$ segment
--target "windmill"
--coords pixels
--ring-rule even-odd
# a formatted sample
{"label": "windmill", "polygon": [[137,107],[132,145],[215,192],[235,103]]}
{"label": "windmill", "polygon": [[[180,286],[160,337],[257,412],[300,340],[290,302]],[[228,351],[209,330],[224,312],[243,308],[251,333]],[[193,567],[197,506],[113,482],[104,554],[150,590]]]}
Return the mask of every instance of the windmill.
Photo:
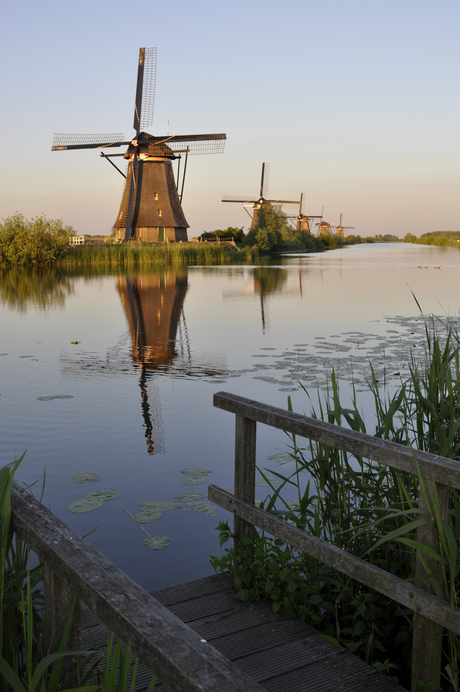
{"label": "windmill", "polygon": [[251,230],[258,225],[259,212],[262,206],[271,207],[274,205],[293,204],[299,204],[299,200],[287,200],[267,199],[267,191],[268,183],[265,179],[268,175],[268,164],[262,162],[262,170],[259,196],[256,200],[249,198],[243,199],[225,195],[223,195],[222,202],[241,203],[249,215],[251,214],[246,207],[252,207],[253,210],[251,226]]}
{"label": "windmill", "polygon": [[[149,242],[187,241],[187,223],[181,206],[188,154],[222,153],[226,138],[225,134],[207,134],[154,136],[144,131],[153,121],[157,61],[156,48],[140,48],[134,111],[134,138],[125,142],[123,134],[83,135],[56,133],[54,137],[52,151],[87,149],[99,149],[129,146],[124,154],[102,154],[126,179],[121,204],[114,226],[117,240],[137,239]],[[129,162],[126,175],[109,159],[121,156]],[[177,181],[174,180],[172,161],[178,159]],[[185,155],[184,169],[180,183],[180,158]]]}
{"label": "windmill", "polygon": [[345,233],[343,233],[347,230],[354,230],[355,227],[344,227],[342,224],[342,212],[340,215],[340,220],[339,224],[336,228],[336,233],[341,236],[344,237]]}
{"label": "windmill", "polygon": [[322,216],[318,215],[304,215],[302,211],[303,203],[303,193],[301,193],[300,201],[299,206],[299,213],[294,216],[287,215],[289,219],[295,220],[295,229],[305,231],[311,235],[311,227],[310,220],[318,218],[322,220]]}

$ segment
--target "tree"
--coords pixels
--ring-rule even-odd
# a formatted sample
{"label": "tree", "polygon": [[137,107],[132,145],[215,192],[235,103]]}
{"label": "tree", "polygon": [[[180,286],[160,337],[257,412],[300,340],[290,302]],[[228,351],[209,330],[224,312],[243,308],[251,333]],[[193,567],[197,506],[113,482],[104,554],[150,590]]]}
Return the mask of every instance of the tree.
{"label": "tree", "polygon": [[20,266],[28,265],[39,266],[51,265],[66,254],[69,243],[69,238],[75,234],[75,230],[70,226],[64,226],[62,220],[55,220],[47,219],[44,215],[27,220],[21,213],[16,214],[3,220],[3,224],[0,224],[0,264]]}

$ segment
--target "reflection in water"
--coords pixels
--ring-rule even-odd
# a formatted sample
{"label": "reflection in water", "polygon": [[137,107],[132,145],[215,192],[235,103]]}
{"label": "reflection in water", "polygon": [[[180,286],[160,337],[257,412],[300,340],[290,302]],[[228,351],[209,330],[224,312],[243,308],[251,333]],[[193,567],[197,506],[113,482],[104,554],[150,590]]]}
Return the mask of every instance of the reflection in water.
{"label": "reflection in water", "polygon": [[71,295],[74,291],[73,280],[62,270],[50,268],[38,269],[11,268],[9,269],[0,269],[0,302],[10,309],[19,312],[25,312],[32,307],[38,307],[41,311],[53,310],[57,307],[63,307],[67,296]]}
{"label": "reflection in water", "polygon": [[[208,355],[192,354],[183,307],[188,287],[188,271],[185,267],[178,271],[170,268],[154,272],[117,276],[117,287],[127,319],[131,339],[130,358],[138,372],[141,392],[141,405],[148,455],[165,452],[164,433],[158,387],[153,380],[155,375],[170,374],[187,378],[220,375],[227,371],[225,356],[214,354]],[[75,356],[63,358],[65,372],[93,372],[108,374],[126,374],[126,352],[120,344],[112,349],[104,360],[96,358],[91,354],[83,352]]]}
{"label": "reflection in water", "polygon": [[260,295],[262,330],[265,335],[265,312],[264,299],[271,294],[277,292],[281,292],[283,285],[287,282],[288,274],[287,270],[276,267],[259,267],[254,270],[253,278],[254,280],[254,291]]}

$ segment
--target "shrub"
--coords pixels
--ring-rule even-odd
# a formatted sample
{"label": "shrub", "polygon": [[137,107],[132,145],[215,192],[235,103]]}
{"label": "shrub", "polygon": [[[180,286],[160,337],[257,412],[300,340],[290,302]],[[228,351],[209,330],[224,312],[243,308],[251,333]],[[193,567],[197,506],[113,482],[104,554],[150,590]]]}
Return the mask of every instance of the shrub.
{"label": "shrub", "polygon": [[66,254],[69,243],[69,238],[76,233],[71,226],[64,226],[62,220],[55,220],[47,219],[44,215],[27,220],[22,214],[17,213],[11,217],[7,217],[0,226],[0,264],[20,266],[28,265],[39,266],[51,265]]}

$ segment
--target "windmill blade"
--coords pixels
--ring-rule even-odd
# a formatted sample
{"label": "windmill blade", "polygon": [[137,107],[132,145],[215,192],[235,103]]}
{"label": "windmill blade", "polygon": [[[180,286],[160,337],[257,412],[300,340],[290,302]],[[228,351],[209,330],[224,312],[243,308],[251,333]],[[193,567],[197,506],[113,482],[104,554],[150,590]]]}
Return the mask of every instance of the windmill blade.
{"label": "windmill blade", "polygon": [[261,182],[260,189],[260,197],[265,198],[268,193],[268,189],[270,173],[270,163],[263,163],[262,166]]}
{"label": "windmill blade", "polygon": [[279,200],[265,199],[265,202],[267,202],[271,204],[280,204],[278,205],[284,204],[288,204],[297,205],[300,203],[299,200]]}
{"label": "windmill blade", "polygon": [[53,140],[52,151],[70,150],[77,149],[93,149],[129,145],[130,142],[125,141],[123,133],[95,134],[77,134],[55,133]]}
{"label": "windmill blade", "polygon": [[303,215],[302,214],[303,198],[303,193],[301,193],[300,199],[299,212],[299,216]]}
{"label": "windmill blade", "polygon": [[251,200],[248,198],[243,198],[235,196],[229,195],[223,195],[222,198],[222,202],[235,202],[243,204],[249,204],[253,205],[257,203],[258,200]]}
{"label": "windmill blade", "polygon": [[220,133],[217,134],[181,135],[176,135],[164,137],[154,137],[147,134],[147,140],[149,144],[164,145],[177,153],[186,153],[195,155],[206,154],[214,154],[223,153],[226,139],[226,134]]}
{"label": "windmill blade", "polygon": [[139,55],[138,71],[133,126],[137,133],[152,124],[153,120],[156,80],[157,54],[156,48],[140,48]]}

